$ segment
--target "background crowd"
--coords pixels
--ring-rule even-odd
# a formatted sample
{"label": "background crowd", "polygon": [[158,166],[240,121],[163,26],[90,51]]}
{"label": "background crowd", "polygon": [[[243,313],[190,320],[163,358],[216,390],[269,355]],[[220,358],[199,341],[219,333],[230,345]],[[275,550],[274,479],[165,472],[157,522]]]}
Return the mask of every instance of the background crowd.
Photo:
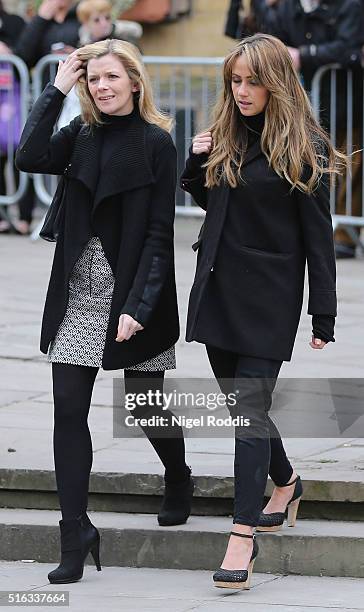
{"label": "background crowd", "polygon": [[[364,36],[364,0],[231,0],[225,24],[225,35],[236,40],[256,32],[265,32],[275,35],[287,45],[295,66],[300,73],[306,90],[310,92],[314,73],[322,65],[339,63],[343,70],[338,75],[338,90],[341,94],[337,97],[336,144],[345,151],[347,135],[347,122],[346,69],[351,68],[353,72],[353,150],[360,149],[362,145],[362,118],[363,82],[362,75]],[[30,71],[42,57],[50,53],[67,53],[84,44],[111,37],[133,42],[142,50],[143,25],[130,19],[138,14],[136,8],[139,0],[82,0],[78,4],[71,0],[43,0],[29,17],[12,14],[5,9],[0,0],[0,63],[0,130],[6,133],[4,125],[6,118],[2,107],[5,103],[5,94],[2,85],[7,72],[6,55],[14,54],[23,59]],[[15,228],[19,233],[29,234],[35,197],[31,181],[26,194],[19,200],[19,220]],[[352,215],[362,215],[362,168],[361,155],[357,154],[354,160],[352,174]],[[348,234],[340,229],[336,231],[336,248],[338,257],[355,257],[355,246]],[[323,80],[323,91],[321,99],[322,123],[329,129],[330,83],[329,78]],[[5,169],[8,153],[7,142],[0,138],[0,195],[6,193]],[[344,180],[337,193],[337,213],[345,213],[346,189]],[[13,85],[13,107],[19,104],[16,81]],[[12,229],[6,221],[0,221],[0,232],[7,232]],[[161,2],[160,8],[166,13],[169,2]],[[154,2],[154,12],[160,3]],[[17,177],[16,168],[13,175]],[[11,70],[12,78],[16,80]]]}

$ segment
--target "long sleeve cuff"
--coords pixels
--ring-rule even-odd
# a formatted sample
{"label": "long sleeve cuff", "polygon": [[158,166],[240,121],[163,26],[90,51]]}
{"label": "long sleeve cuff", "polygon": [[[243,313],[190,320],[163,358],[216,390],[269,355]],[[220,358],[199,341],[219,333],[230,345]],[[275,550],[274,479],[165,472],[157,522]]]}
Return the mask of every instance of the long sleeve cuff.
{"label": "long sleeve cuff", "polygon": [[335,342],[334,333],[335,321],[335,317],[331,315],[324,315],[321,314],[317,315],[313,315],[312,320],[313,336],[322,340],[325,342]]}
{"label": "long sleeve cuff", "polygon": [[189,171],[194,171],[194,172],[198,171],[202,172],[204,170],[200,167],[208,160],[209,154],[207,153],[195,154],[192,150],[192,144],[189,150],[189,156],[187,160],[186,161],[186,170]]}

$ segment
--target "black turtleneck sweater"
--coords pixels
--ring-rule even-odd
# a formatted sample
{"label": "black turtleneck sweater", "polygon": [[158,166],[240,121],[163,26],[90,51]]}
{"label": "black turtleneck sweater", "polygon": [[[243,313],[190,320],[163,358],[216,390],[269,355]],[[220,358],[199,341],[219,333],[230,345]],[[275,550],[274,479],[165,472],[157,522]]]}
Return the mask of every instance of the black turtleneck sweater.
{"label": "black turtleneck sweater", "polygon": [[102,172],[105,166],[112,155],[114,150],[122,146],[122,131],[129,125],[131,121],[136,115],[138,113],[137,108],[134,108],[132,112],[126,115],[109,115],[101,112],[101,119],[103,123],[102,127],[103,133],[103,142],[100,157],[100,172]]}
{"label": "black turtleneck sweater", "polygon": [[[219,247],[219,251],[223,249],[226,254],[233,244],[240,244],[240,230],[242,222],[246,226],[250,221],[246,218],[242,219],[241,210],[241,201],[244,197],[244,184],[242,181],[237,188],[230,191],[231,195],[229,202],[227,213]],[[327,315],[312,315],[312,333],[315,338],[319,338],[326,342],[335,342],[334,335],[335,316]],[[247,128],[248,140],[248,149],[260,139],[264,127],[265,117],[265,113],[263,112],[253,116],[242,117],[242,121]],[[267,248],[267,243],[255,247]],[[265,239],[269,242],[269,235]],[[272,249],[274,252],[274,245]]]}

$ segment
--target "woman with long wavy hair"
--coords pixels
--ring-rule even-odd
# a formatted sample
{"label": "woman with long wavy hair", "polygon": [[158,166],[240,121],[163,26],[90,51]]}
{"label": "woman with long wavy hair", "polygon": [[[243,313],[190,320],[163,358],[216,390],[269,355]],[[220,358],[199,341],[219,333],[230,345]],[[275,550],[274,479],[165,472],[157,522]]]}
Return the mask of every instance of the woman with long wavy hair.
{"label": "woman with long wavy hair", "polygon": [[[175,208],[176,152],[170,133],[172,121],[155,107],[149,79],[138,50],[131,44],[115,40],[107,40],[80,48],[61,62],[53,85],[49,84],[34,105],[24,129],[16,158],[18,168],[25,171],[64,175],[66,183],[61,211],[61,220],[42,323],[41,349],[52,363],[54,406],[54,453],[57,487],[62,515],[60,523],[62,556],[60,565],[48,575],[51,583],[74,582],[82,577],[85,559],[90,551],[99,570],[99,534],[87,516],[88,486],[92,460],[92,443],[87,421],[94,382],[100,366],[106,370],[124,369],[125,394],[141,392],[149,398],[145,405],[137,406],[132,413],[135,418],[164,415],[163,435],[145,419],[140,424],[165,467],[165,493],[158,519],[160,525],[182,524],[188,519],[193,486],[190,469],[185,462],[185,449],[182,429],[174,426],[171,412],[160,407],[157,398],[162,391],[165,370],[175,368],[175,344],[179,335],[179,325],[175,282],[173,230]],[[66,95],[77,84],[82,113],[67,126],[53,134],[53,129]],[[173,426],[173,437],[166,434]]]}
{"label": "woman with long wavy hair", "polygon": [[[306,260],[308,264],[309,286],[308,313],[312,315],[313,327],[310,348],[321,351],[329,341],[333,342],[336,311],[336,271],[329,201],[329,182],[346,164],[345,156],[333,148],[327,136],[315,119],[307,96],[300,83],[287,49],[279,40],[269,35],[257,34],[241,41],[225,59],[223,70],[223,91],[214,113],[214,119],[208,130],[195,136],[181,181],[182,186],[207,213],[196,247],[198,254],[196,273],[190,297],[187,326],[187,341],[204,342],[212,369],[224,394],[235,393],[235,400],[228,405],[231,414],[250,419],[250,427],[245,422],[235,429],[235,485],[234,526],[222,565],[213,575],[214,585],[222,587],[249,588],[252,568],[259,549],[253,531],[275,531],[282,527],[288,507],[288,526],[294,526],[298,507],[303,490],[301,480],[287,458],[279,432],[268,414],[277,377],[283,361],[290,361],[301,312]],[[275,485],[272,497],[262,511],[263,500],[268,473]]]}

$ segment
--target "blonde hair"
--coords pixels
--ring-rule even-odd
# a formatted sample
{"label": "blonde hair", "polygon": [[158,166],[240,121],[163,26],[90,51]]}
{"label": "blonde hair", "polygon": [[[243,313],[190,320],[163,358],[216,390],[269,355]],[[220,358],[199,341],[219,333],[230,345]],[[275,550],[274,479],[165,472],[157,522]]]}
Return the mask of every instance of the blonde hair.
{"label": "blonde hair", "polygon": [[151,124],[155,124],[170,132],[172,128],[172,119],[158,109],[155,105],[153,97],[152,87],[149,76],[146,70],[139,50],[132,44],[125,41],[110,39],[86,45],[78,49],[77,56],[84,62],[86,70],[86,74],[79,79],[77,83],[77,92],[79,97],[81,108],[81,115],[84,122],[90,125],[102,124],[100,112],[95,103],[89,91],[87,83],[87,64],[89,60],[101,57],[110,54],[118,58],[123,65],[131,81],[138,86],[138,101],[139,111],[142,119]]}
{"label": "blonde hair", "polygon": [[[342,172],[347,163],[348,157],[333,147],[328,136],[315,119],[309,99],[300,82],[286,46],[278,39],[270,35],[256,34],[243,39],[225,59],[223,69],[223,90],[220,99],[214,109],[213,123],[208,129],[212,132],[213,147],[208,160],[204,165],[206,169],[206,186],[210,188],[221,183],[222,178],[233,188],[238,185],[247,144],[247,131],[244,127],[241,114],[232,94],[232,74],[234,65],[239,56],[244,56],[253,77],[269,91],[269,97],[265,112],[265,122],[261,140],[262,150],[273,170],[292,185],[292,189],[297,188],[304,192],[311,193],[317,186],[323,174],[335,175]],[[305,181],[302,176],[305,164],[311,169],[310,175]]]}
{"label": "blonde hair", "polygon": [[76,10],[77,18],[82,24],[87,23],[93,13],[107,13],[111,14],[112,6],[109,0],[81,0],[81,2],[77,5]]}

